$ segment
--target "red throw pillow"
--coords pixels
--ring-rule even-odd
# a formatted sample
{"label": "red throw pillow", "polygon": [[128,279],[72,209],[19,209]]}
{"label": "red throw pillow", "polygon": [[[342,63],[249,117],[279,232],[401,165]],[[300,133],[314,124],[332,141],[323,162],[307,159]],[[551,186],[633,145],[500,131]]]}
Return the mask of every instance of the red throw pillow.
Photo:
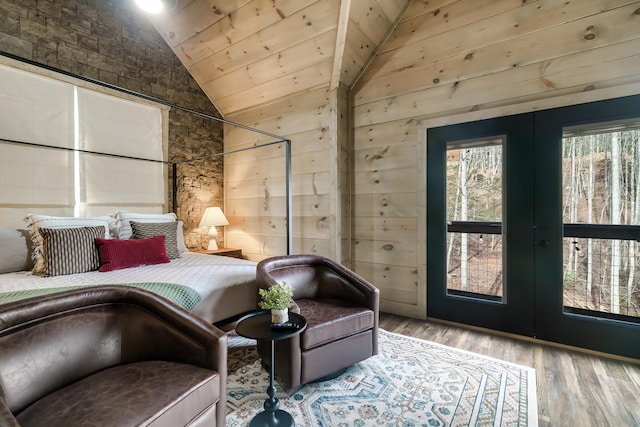
{"label": "red throw pillow", "polygon": [[134,267],[138,266],[165,263],[170,262],[165,245],[165,236],[161,235],[149,238],[124,240],[95,238],[98,249],[100,261],[99,271],[103,272]]}

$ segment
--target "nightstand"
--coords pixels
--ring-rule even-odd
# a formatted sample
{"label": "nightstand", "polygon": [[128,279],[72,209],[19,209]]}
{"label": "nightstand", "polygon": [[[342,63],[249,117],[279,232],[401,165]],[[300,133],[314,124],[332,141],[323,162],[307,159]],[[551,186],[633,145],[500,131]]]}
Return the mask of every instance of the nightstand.
{"label": "nightstand", "polygon": [[229,248],[220,248],[216,250],[196,250],[193,252],[204,254],[213,255],[217,255],[230,257],[242,259],[243,258],[241,249]]}

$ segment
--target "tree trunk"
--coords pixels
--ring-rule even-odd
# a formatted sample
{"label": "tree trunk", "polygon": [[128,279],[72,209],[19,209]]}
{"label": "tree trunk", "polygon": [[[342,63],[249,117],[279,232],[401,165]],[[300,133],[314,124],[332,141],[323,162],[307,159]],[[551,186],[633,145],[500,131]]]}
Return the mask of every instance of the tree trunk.
{"label": "tree trunk", "polygon": [[[569,150],[566,155],[570,163],[569,170],[568,191],[566,195],[565,207],[564,208],[565,212],[563,216],[567,222],[574,222],[575,203],[576,203],[575,191],[577,191],[576,176],[576,151],[575,153],[576,138],[572,137],[570,140]],[[564,266],[563,281],[564,287],[566,287],[569,274],[573,269],[575,253],[574,245],[569,245],[563,244],[563,248],[567,247],[566,262]],[[575,271],[573,271],[573,279],[575,282]],[[564,181],[566,186],[567,181]]]}
{"label": "tree trunk", "polygon": [[[594,186],[595,175],[594,172],[594,164],[595,136],[591,135],[589,138],[589,147],[590,155],[587,197],[588,212],[587,213],[587,222],[592,225],[593,222],[593,208]],[[593,271],[593,239],[589,238],[587,240],[587,269],[586,288],[588,304],[587,308],[593,308],[589,306],[592,305],[592,293]]]}
{"label": "tree trunk", "polygon": [[[620,166],[621,162],[621,155],[619,133],[612,133],[611,146],[611,224],[620,224],[621,212]],[[621,261],[620,252],[620,240],[611,240],[611,265],[610,284],[611,312],[617,314],[620,312],[619,301],[620,261]]]}
{"label": "tree trunk", "polygon": [[[631,160],[632,164],[631,183],[632,192],[631,196],[632,200],[631,207],[631,223],[634,225],[640,225],[640,192],[638,188],[640,177],[640,149],[637,145],[640,143],[639,130],[631,133],[630,137],[633,138],[631,142],[632,150]],[[635,284],[636,252],[637,243],[633,240],[629,242],[629,274],[627,284],[627,300],[630,308],[633,303],[632,298]],[[633,313],[627,313],[630,315]]]}
{"label": "tree trunk", "polygon": [[[453,212],[451,218],[447,218],[447,220],[457,220],[458,209],[459,203],[460,189],[460,185],[461,169],[462,165],[461,160],[459,160],[458,175],[458,179],[456,187],[456,194],[454,200],[454,207]],[[455,241],[455,233],[451,233],[447,250],[447,260],[446,262],[447,268],[449,271],[451,256]],[[460,150],[460,159],[462,155],[462,150]]]}
{"label": "tree trunk", "polygon": [[[461,200],[460,207],[461,212],[460,215],[460,221],[467,221],[468,199],[467,177],[468,171],[468,159],[469,155],[468,150],[462,149],[460,157],[460,202]],[[461,285],[461,291],[467,291],[467,279],[468,272],[467,270],[468,262],[467,258],[468,254],[468,235],[465,233],[461,233],[460,273]]]}

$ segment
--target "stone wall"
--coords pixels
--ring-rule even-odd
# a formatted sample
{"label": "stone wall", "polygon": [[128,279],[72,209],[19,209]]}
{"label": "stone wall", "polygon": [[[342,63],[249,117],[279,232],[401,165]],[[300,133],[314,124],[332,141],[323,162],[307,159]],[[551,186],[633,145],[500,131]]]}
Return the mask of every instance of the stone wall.
{"label": "stone wall", "polygon": [[[142,12],[137,9],[133,0],[0,0],[0,50],[36,62],[124,88],[194,110],[219,117],[220,115]],[[196,228],[204,211],[207,206],[223,206],[223,190],[222,159],[212,160],[178,166],[177,216],[185,222],[185,235],[188,248],[204,248],[208,240],[207,231]],[[223,128],[219,122],[199,117],[173,108],[169,115],[169,161],[176,161],[223,151]],[[218,242],[223,241],[221,229]]]}

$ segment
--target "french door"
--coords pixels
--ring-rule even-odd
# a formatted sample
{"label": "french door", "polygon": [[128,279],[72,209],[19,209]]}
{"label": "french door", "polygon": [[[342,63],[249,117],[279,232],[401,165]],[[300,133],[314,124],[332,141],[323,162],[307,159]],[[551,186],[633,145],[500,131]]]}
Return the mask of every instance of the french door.
{"label": "french door", "polygon": [[427,141],[427,316],[433,317],[631,357],[640,358],[640,96],[636,96],[429,129]]}

